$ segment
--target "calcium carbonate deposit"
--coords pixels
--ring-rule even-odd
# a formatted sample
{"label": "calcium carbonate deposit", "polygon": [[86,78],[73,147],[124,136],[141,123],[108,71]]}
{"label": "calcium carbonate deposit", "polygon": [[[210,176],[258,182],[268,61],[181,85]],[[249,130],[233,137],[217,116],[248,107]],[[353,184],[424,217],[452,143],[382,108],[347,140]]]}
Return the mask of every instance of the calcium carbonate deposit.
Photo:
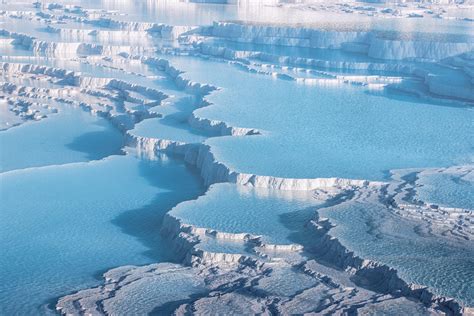
{"label": "calcium carbonate deposit", "polygon": [[0,315],[291,315],[474,315],[474,3],[470,0],[421,1],[370,1],[188,0],[113,1],[67,0],[46,1],[2,0],[0,10]]}

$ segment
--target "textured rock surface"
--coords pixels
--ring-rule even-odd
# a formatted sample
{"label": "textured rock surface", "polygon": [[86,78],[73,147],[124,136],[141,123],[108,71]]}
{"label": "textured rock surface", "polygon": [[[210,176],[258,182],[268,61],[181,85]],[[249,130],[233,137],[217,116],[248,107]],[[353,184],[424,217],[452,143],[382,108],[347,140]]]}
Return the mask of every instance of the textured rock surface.
{"label": "textured rock surface", "polygon": [[[449,190],[444,201],[430,201],[430,176],[448,176],[472,187],[473,166],[468,164],[446,168],[430,168],[411,170],[392,170],[386,181],[355,180],[338,177],[316,178],[289,178],[241,172],[217,158],[211,146],[202,141],[184,141],[179,134],[153,137],[143,136],[135,128],[143,121],[161,118],[163,126],[182,127],[191,135],[206,138],[222,136],[235,137],[267,136],[265,131],[209,118],[193,111],[210,105],[209,95],[219,93],[219,86],[194,81],[167,60],[166,56],[190,55],[225,63],[244,72],[306,85],[327,86],[349,85],[363,88],[375,94],[390,90],[412,93],[437,104],[469,107],[474,99],[473,42],[455,37],[393,34],[370,30],[337,30],[306,26],[292,26],[266,23],[216,22],[208,26],[174,25],[118,19],[113,12],[104,12],[55,3],[44,3],[35,11],[4,10],[0,14],[5,21],[0,32],[2,43],[29,55],[21,56],[2,54],[0,64],[0,113],[9,119],[1,122],[0,129],[7,129],[31,120],[47,119],[57,111],[57,104],[79,107],[108,119],[123,132],[127,150],[149,159],[156,159],[164,154],[178,156],[197,168],[205,184],[213,188],[223,183],[230,187],[258,188],[293,193],[302,191],[323,206],[310,208],[311,217],[297,222],[299,226],[292,228],[293,243],[272,243],[252,231],[229,232],[185,222],[171,211],[164,218],[161,231],[174,251],[175,263],[159,263],[141,267],[125,266],[105,272],[102,285],[62,297],[55,307],[62,314],[120,315],[141,314],[293,314],[297,313],[332,314],[471,314],[472,310],[453,299],[439,294],[436,288],[413,284],[388,263],[368,258],[348,247],[344,238],[335,238],[336,224],[319,214],[356,206],[382,212],[420,229],[418,233],[472,248],[474,219],[472,204],[454,205]],[[396,12],[389,6],[383,8],[351,4],[326,9],[378,15],[420,16],[419,8],[409,4]],[[16,29],[15,19],[43,28],[41,32]],[[306,3],[294,10],[312,10]],[[192,201],[181,204],[177,208],[192,207]],[[157,49],[165,57],[155,57]],[[396,229],[389,227],[387,231],[392,234]],[[429,10],[439,10],[435,4]],[[149,83],[156,79],[158,86]]]}

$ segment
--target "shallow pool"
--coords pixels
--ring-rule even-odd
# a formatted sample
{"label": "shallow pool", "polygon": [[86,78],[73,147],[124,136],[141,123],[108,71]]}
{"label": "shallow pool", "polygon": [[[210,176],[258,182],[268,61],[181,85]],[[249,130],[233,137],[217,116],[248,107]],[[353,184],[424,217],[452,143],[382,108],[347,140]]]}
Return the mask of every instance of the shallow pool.
{"label": "shallow pool", "polygon": [[474,281],[474,248],[469,241],[458,241],[451,239],[445,239],[424,233],[424,224],[417,221],[406,220],[389,212],[384,206],[361,203],[344,204],[344,203],[336,207],[318,210],[320,216],[327,217],[336,227],[331,229],[330,234],[338,238],[344,246],[363,258],[375,260],[388,265],[396,269],[401,277],[406,281],[429,286],[435,293],[458,299],[468,306],[474,305],[474,290],[471,285]]}
{"label": "shallow pool", "polygon": [[212,138],[206,141],[218,160],[241,172],[282,177],[299,178],[335,177],[378,180],[384,179],[388,170],[412,167],[439,167],[470,162],[473,158],[472,149],[474,145],[474,112],[472,108],[428,103],[419,98],[400,94],[374,94],[362,87],[345,84],[334,86],[308,86],[289,81],[272,79],[271,77],[247,73],[225,63],[197,58],[181,56],[172,58],[173,64],[187,72],[183,75],[195,81],[214,84],[222,88],[207,98],[213,105],[195,111],[197,116],[228,122],[232,126],[255,128],[263,132],[264,136]]}
{"label": "shallow pool", "polygon": [[33,167],[94,160],[100,159],[111,154],[120,154],[123,143],[122,135],[105,119],[89,114],[81,109],[70,106],[62,106],[57,114],[50,114],[49,117],[37,122],[27,122],[18,127],[14,127],[0,133],[1,154],[0,161],[0,171],[5,171]]}
{"label": "shallow pool", "polygon": [[0,219],[3,228],[0,232],[0,241],[2,248],[0,279],[0,310],[3,315],[30,315],[46,312],[45,304],[64,294],[99,283],[99,275],[108,269],[127,264],[145,264],[168,259],[168,247],[164,247],[159,234],[162,215],[169,209],[181,201],[194,198],[203,191],[197,175],[181,162],[172,160],[146,161],[127,155],[109,157],[101,161],[74,163],[64,165],[6,172],[0,175],[2,208]]}
{"label": "shallow pool", "polygon": [[[310,207],[319,204],[312,197],[312,193],[300,192],[282,192],[282,191],[248,187],[231,184],[215,184],[199,199],[180,204],[169,213],[184,223],[203,228],[208,228],[227,233],[248,233],[262,237],[264,242],[274,244],[293,244],[291,237],[292,233],[303,229],[304,225],[315,216],[315,209]],[[226,245],[219,246],[215,244],[214,251],[224,252]]]}

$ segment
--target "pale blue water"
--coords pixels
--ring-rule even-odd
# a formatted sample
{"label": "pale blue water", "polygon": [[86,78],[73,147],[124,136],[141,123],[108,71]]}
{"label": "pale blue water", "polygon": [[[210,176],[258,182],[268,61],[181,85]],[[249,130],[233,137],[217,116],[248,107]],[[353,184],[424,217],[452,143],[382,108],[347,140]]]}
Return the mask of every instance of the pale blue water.
{"label": "pale blue water", "polygon": [[121,153],[124,138],[107,120],[70,106],[60,106],[60,112],[38,122],[29,122],[0,133],[1,155],[0,191],[1,209],[0,213],[2,254],[0,258],[0,315],[29,315],[51,313],[45,306],[56,298],[70,292],[98,284],[100,273],[117,266],[129,264],[144,264],[168,259],[168,248],[163,246],[159,232],[161,220],[164,213],[182,200],[194,198],[203,191],[200,180],[196,173],[181,162],[172,159],[152,161],[139,160],[132,155],[112,155]]}
{"label": "pale blue water", "polygon": [[19,127],[15,127],[0,133],[0,171],[6,171],[48,165],[71,163],[100,159],[111,154],[120,154],[123,142],[121,133],[112,126],[109,122],[104,119],[90,114],[81,109],[70,106],[60,106],[59,113],[51,115],[47,118],[37,122],[28,122]]}
{"label": "pale blue water", "polygon": [[[197,110],[197,116],[226,121],[233,126],[258,128],[264,136],[211,138],[206,141],[218,160],[240,172],[300,178],[321,177],[339,177],[384,180],[388,170],[404,166],[411,167],[448,166],[472,161],[474,113],[471,108],[453,104],[449,106],[423,101],[414,97],[398,94],[373,94],[360,87],[341,85],[334,87],[305,86],[294,83],[246,73],[224,63],[189,57],[172,57],[173,63],[179,68],[187,71],[184,76],[193,80],[213,84],[223,88],[208,97],[213,106]],[[455,297],[471,306],[474,293],[469,285],[473,280],[472,247],[465,243],[421,237],[413,225],[396,224],[402,219],[395,218],[386,210],[363,204],[321,211],[321,216],[328,217],[337,227],[331,231],[331,235],[337,236],[347,248],[366,258],[371,258],[397,268],[404,279],[429,286],[438,293]],[[213,187],[206,196],[174,213],[186,222],[201,227],[210,227],[227,232],[249,232],[263,235],[266,241],[283,243],[298,242],[297,232],[314,213],[307,210],[308,204],[291,201],[289,207],[276,196],[264,199]],[[458,204],[469,198],[470,186],[461,191],[452,188],[438,199],[445,199],[445,203],[458,199]]]}
{"label": "pale blue water", "polygon": [[159,120],[147,120],[138,125],[132,132],[134,135],[157,138],[188,143],[199,143],[205,140],[207,137],[206,133],[189,127],[187,120],[183,120],[178,116],[170,116]]}
{"label": "pale blue water", "polygon": [[2,254],[0,258],[0,315],[31,315],[46,312],[44,305],[59,296],[99,283],[98,275],[113,267],[130,264],[140,265],[168,259],[169,248],[163,246],[159,232],[162,214],[182,200],[193,198],[202,191],[199,178],[181,162],[172,160],[164,161],[144,161],[128,155],[110,157],[100,161],[13,171],[0,174],[2,210],[0,214]]}
{"label": "pale blue water", "polygon": [[[200,143],[211,136],[216,136],[211,133],[191,127],[188,122],[188,118],[192,113],[200,104],[200,99],[194,95],[183,91],[177,88],[173,82],[162,72],[154,68],[150,68],[146,66],[141,66],[139,70],[142,73],[153,74],[161,74],[159,78],[152,80],[145,78],[136,78],[134,81],[149,87],[157,88],[170,97],[161,104],[150,109],[150,112],[157,114],[159,117],[151,119],[147,119],[135,125],[130,134],[142,137],[162,139],[188,143]],[[132,70],[137,71],[137,69]]]}
{"label": "pale blue water", "polygon": [[197,107],[198,101],[191,95],[184,94],[183,92],[171,90],[166,90],[166,93],[174,97],[172,101],[162,106],[157,106],[151,109],[151,111],[160,115],[160,118],[148,119],[143,121],[136,125],[134,129],[130,131],[131,134],[142,137],[157,138],[188,143],[201,143],[214,134],[191,127],[188,122],[188,118]]}
{"label": "pale blue water", "polygon": [[472,177],[470,178],[458,178],[460,177],[449,174],[436,174],[436,173],[424,177],[418,182],[422,185],[416,189],[420,199],[427,202],[451,207],[464,208],[474,210],[474,185]]}
{"label": "pale blue water", "polygon": [[[304,224],[314,217],[314,211],[306,209],[317,204],[310,193],[303,192],[287,193],[281,191],[239,186],[232,184],[215,184],[207,191],[205,195],[196,200],[183,203],[172,210],[170,214],[180,219],[185,223],[198,227],[214,229],[218,231],[232,233],[249,233],[262,236],[265,242],[275,244],[290,244],[292,232],[302,229]],[[288,214],[301,210],[296,217]],[[212,244],[213,249],[220,249],[217,244]],[[221,252],[227,247],[223,245]],[[291,228],[294,223],[295,227]]]}
{"label": "pale blue water", "polygon": [[[282,244],[299,243],[308,237],[301,233],[308,222],[316,217],[316,212],[322,217],[328,218],[335,227],[330,230],[330,235],[337,237],[343,245],[363,258],[372,259],[389,265],[397,269],[402,277],[409,282],[430,286],[436,293],[457,298],[469,305],[473,304],[474,292],[470,285],[474,280],[474,249],[468,243],[419,234],[419,222],[413,223],[396,216],[387,209],[378,205],[355,203],[338,205],[326,208],[311,197],[311,193],[299,192],[288,192],[240,186],[232,184],[215,184],[202,196],[196,200],[182,203],[169,213],[178,218],[184,223],[198,227],[215,229],[222,232],[239,233],[250,233],[263,236],[264,242]],[[217,241],[207,237],[199,247],[209,251],[235,253],[248,253],[243,243],[235,242]],[[311,244],[314,240],[304,240]]]}
{"label": "pale blue water", "polygon": [[[0,258],[0,314],[23,315],[46,313],[45,304],[69,292],[98,284],[97,275],[107,269],[126,264],[143,264],[168,259],[168,254],[158,234],[162,214],[180,201],[197,197],[203,190],[197,176],[182,163],[174,160],[142,161],[131,156],[112,156],[100,161],[87,162],[121,152],[122,138],[107,122],[76,109],[70,109],[41,122],[31,123],[0,133],[2,171],[13,170],[0,174],[2,210],[0,214],[2,254]],[[219,106],[198,110],[199,115],[228,122],[236,126],[261,129],[265,136],[213,138],[206,141],[219,159],[239,171],[288,177],[341,177],[383,179],[387,170],[393,168],[441,166],[472,161],[474,112],[469,108],[438,106],[401,95],[375,96],[357,87],[308,87],[245,73],[227,65],[188,57],[174,57],[173,62],[194,80],[216,84],[224,88],[209,98]],[[340,228],[333,231],[347,241],[346,245],[366,256],[394,264],[409,279],[433,286],[467,301],[474,296],[469,288],[473,275],[472,250],[421,238],[407,228],[381,223],[381,211],[355,207],[328,215]],[[229,232],[249,232],[262,235],[267,242],[290,243],[306,221],[314,214],[313,202],[267,190],[239,189],[233,185],[215,185],[207,195],[175,210],[184,220],[197,225]],[[116,20],[159,22],[190,25],[209,24],[216,20],[237,20],[295,23],[315,23],[315,15],[307,12],[272,8],[261,4],[244,6],[192,4],[174,0],[162,2],[102,1],[64,1],[90,8],[115,10],[125,14],[113,16]],[[356,15],[346,15],[342,18],[321,14],[316,25],[338,29],[363,29],[396,30],[385,36],[397,37],[399,31],[414,35],[419,30],[445,34],[436,37],[449,38],[455,33],[463,39],[473,32],[472,24],[458,21],[417,19],[369,19]],[[30,56],[32,52],[2,44],[0,51],[2,61],[29,62],[80,71],[86,76],[117,78],[174,93],[166,81],[64,59],[9,57],[4,55]],[[144,121],[133,131],[141,136],[160,137],[190,142],[204,141],[209,136],[187,127],[185,114],[190,112],[189,104],[160,109],[165,118]],[[38,37],[50,40],[67,41],[72,39],[44,32],[43,25],[21,21],[14,23],[0,18],[0,26],[22,32],[32,32]],[[269,52],[296,54],[332,59],[367,60],[360,56],[323,50],[265,49]],[[450,188],[437,195],[440,201],[456,201],[472,191]],[[215,251],[241,252],[241,246],[210,241],[206,246]],[[144,65],[112,64],[110,65],[153,76]],[[136,43],[137,39],[111,39],[96,42],[114,44]],[[10,9],[32,10],[31,4],[19,3],[6,5]],[[373,237],[377,225],[385,226],[383,238]],[[141,45],[159,45],[161,42],[141,41]],[[72,23],[66,27],[79,28],[78,24]],[[434,258],[426,266],[426,258]]]}
{"label": "pale blue water", "polygon": [[207,98],[214,105],[194,111],[199,116],[227,122],[232,126],[256,128],[264,132],[264,136],[212,138],[207,141],[217,159],[239,171],[253,174],[295,178],[337,177],[378,180],[384,179],[387,170],[410,167],[438,167],[469,162],[473,160],[474,134],[474,111],[468,107],[433,105],[414,97],[393,94],[375,95],[361,88],[348,85],[328,86],[307,86],[283,80],[277,80],[264,76],[246,73],[226,64],[192,57],[171,57],[177,67],[186,71],[185,76],[199,82],[211,83],[223,88]]}
{"label": "pale blue water", "polygon": [[418,223],[412,223],[390,213],[387,209],[368,204],[357,203],[348,205],[344,204],[335,208],[329,208],[318,211],[321,216],[329,218],[332,224],[337,226],[330,231],[330,234],[337,237],[343,245],[363,258],[372,259],[383,263],[395,268],[404,280],[428,286],[436,293],[451,297],[455,297],[469,306],[474,304],[474,255],[474,247],[467,242],[459,242],[419,233]]}

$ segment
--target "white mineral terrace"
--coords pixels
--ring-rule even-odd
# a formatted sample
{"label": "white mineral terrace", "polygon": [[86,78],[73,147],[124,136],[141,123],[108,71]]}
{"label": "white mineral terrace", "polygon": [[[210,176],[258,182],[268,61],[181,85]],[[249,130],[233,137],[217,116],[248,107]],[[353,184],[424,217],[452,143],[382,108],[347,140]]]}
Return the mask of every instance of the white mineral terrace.
{"label": "white mineral terrace", "polygon": [[341,315],[474,315],[474,4],[471,0],[421,1],[282,1],[194,0],[113,1],[61,0],[57,2],[2,0],[0,10],[0,315],[283,315],[296,314]]}

